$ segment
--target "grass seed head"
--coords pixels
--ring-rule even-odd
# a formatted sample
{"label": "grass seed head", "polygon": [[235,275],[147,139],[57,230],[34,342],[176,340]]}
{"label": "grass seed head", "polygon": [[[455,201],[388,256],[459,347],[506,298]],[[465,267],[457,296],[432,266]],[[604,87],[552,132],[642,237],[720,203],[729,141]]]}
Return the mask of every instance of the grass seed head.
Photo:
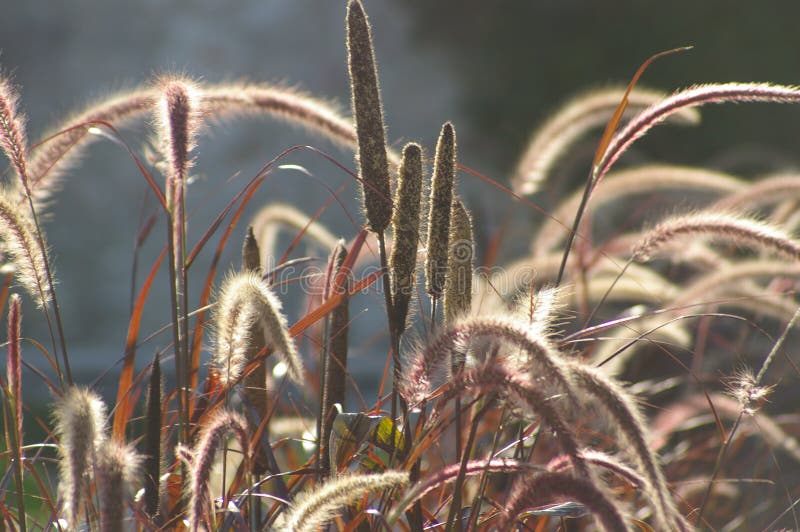
{"label": "grass seed head", "polygon": [[415,290],[417,261],[420,233],[420,216],[423,182],[422,148],[416,143],[409,143],[404,148],[398,175],[398,183],[395,195],[396,208],[392,216],[393,241],[389,264],[392,277],[392,296],[395,324],[399,331],[405,330],[410,302]]}
{"label": "grass seed head", "polygon": [[456,168],[456,140],[454,126],[448,121],[443,126],[437,143],[434,170],[431,186],[431,195],[429,204],[427,249],[426,262],[426,291],[432,297],[437,298],[441,295],[444,288],[447,271],[449,244],[450,221]]}
{"label": "grass seed head", "polygon": [[351,84],[353,114],[355,119],[358,142],[358,154],[359,176],[362,181],[365,211],[370,229],[377,233],[382,233],[390,223],[392,212],[392,203],[384,121],[370,28],[363,6],[359,0],[349,0],[346,21],[348,62]]}

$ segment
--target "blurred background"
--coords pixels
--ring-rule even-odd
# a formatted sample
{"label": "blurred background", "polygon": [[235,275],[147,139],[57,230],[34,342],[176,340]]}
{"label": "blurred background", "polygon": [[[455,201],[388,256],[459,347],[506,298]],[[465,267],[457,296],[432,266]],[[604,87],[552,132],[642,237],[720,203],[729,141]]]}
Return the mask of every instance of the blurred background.
{"label": "blurred background", "polygon": [[[591,87],[626,83],[644,59],[659,51],[692,44],[695,50],[657,61],[643,77],[642,85],[669,91],[693,83],[717,81],[768,81],[793,84],[800,78],[799,3],[795,1],[741,2],[710,0],[702,2],[606,1],[364,0],[372,22],[390,142],[399,148],[406,140],[419,140],[431,154],[441,123],[451,119],[457,126],[460,162],[504,184],[533,129],[571,95]],[[205,82],[245,79],[293,85],[349,109],[344,37],[345,0],[292,1],[144,0],[133,2],[82,0],[67,2],[3,0],[0,18],[0,64],[20,85],[32,141],[38,139],[65,116],[113,90],[149,83],[155,74],[178,71]],[[140,219],[154,210],[145,200],[146,183],[124,151],[108,141],[91,147],[81,165],[67,175],[46,227],[59,281],[58,294],[78,379],[87,383],[121,359],[130,309],[134,243]],[[746,105],[703,109],[703,124],[696,129],[657,129],[628,156],[628,161],[648,160],[703,165],[747,175],[797,167],[800,110],[788,106]],[[192,241],[196,241],[226,202],[267,162],[287,148],[301,143],[317,146],[353,169],[353,155],[302,131],[265,119],[239,119],[208,127],[198,150],[197,178],[190,190]],[[261,205],[284,200],[312,215],[329,198],[328,188],[350,183],[343,208],[335,203],[320,218],[338,234],[349,239],[357,232],[347,213],[361,223],[352,182],[346,174],[312,152],[295,152],[281,162],[303,166],[312,176],[290,169],[276,171],[260,190],[245,220]],[[466,173],[461,176],[460,190],[475,215],[480,250],[503,225],[510,227],[500,257],[512,257],[527,247],[526,237],[542,216]],[[363,339],[355,342],[353,356],[362,358],[365,374],[383,367],[385,352],[368,341],[385,327],[369,319],[366,309],[384,304],[375,294],[358,301],[353,320]],[[559,168],[553,186],[532,199],[546,208],[563,189],[577,187],[585,177],[595,138]],[[168,323],[166,278],[160,278],[147,308],[144,335]],[[139,255],[137,286],[162,247],[165,228],[160,222]],[[221,273],[239,264],[238,252],[245,225],[241,223],[222,260]],[[43,322],[28,303],[24,334],[45,340]],[[123,130],[125,138],[137,151],[148,143],[148,124]],[[168,333],[150,340],[140,351],[142,364],[171,341]],[[211,247],[197,259],[195,287],[208,268]],[[41,368],[47,364],[33,352],[27,359]],[[325,252],[299,250],[295,257],[308,253],[324,258]],[[302,307],[289,307],[296,317]]]}

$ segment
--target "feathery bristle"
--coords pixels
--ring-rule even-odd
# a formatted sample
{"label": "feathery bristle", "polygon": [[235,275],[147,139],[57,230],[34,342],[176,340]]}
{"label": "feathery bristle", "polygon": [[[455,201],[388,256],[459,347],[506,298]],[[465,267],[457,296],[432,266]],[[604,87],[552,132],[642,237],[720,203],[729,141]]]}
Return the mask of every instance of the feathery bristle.
{"label": "feathery bristle", "polygon": [[392,199],[390,193],[390,181],[386,141],[377,70],[375,63],[370,27],[360,0],[349,0],[347,11],[347,40],[348,64],[351,83],[352,107],[357,130],[359,175],[363,185],[364,205],[370,230],[381,234],[390,223],[392,212]]}
{"label": "feathery bristle", "polygon": [[224,442],[226,437],[231,433],[236,437],[245,457],[245,461],[249,460],[250,437],[245,420],[238,413],[222,410],[215,413],[209,420],[202,424],[202,428],[195,447],[190,453],[191,459],[189,486],[190,497],[189,506],[189,529],[193,532],[199,530],[203,523],[205,510],[209,502],[209,481],[212,467],[216,458],[217,452]]}
{"label": "feathery bristle", "polygon": [[119,127],[134,119],[141,117],[150,111],[156,103],[158,95],[155,89],[142,88],[113,95],[98,103],[94,103],[81,112],[65,120],[57,126],[46,136],[48,140],[30,155],[28,167],[33,197],[39,202],[47,200],[53,193],[57,187],[59,177],[76,161],[80,153],[93,141],[102,137],[88,133],[93,122],[105,122]]}
{"label": "feathery bristle", "polygon": [[54,417],[56,422],[55,431],[59,439],[59,491],[63,504],[63,514],[71,529],[77,526],[83,502],[88,494],[87,478],[92,470],[95,453],[106,439],[105,430],[106,408],[100,397],[93,392],[86,389],[72,387],[68,390],[58,403],[54,412]]}
{"label": "feathery bristle", "polygon": [[196,137],[201,115],[200,98],[197,87],[190,81],[177,78],[168,78],[159,82],[162,94],[158,107],[157,116],[158,133],[164,157],[168,164],[168,179],[183,183],[187,179],[189,170],[192,164],[189,154],[195,147]]}
{"label": "feathery bristle", "polygon": [[468,342],[483,337],[516,345],[525,353],[525,357],[517,364],[522,368],[536,367],[548,377],[550,382],[559,386],[561,391],[571,399],[574,398],[570,381],[563,367],[564,363],[546,340],[534,335],[524,322],[503,317],[468,317],[446,328],[423,349],[416,353],[411,361],[403,366],[407,368],[400,387],[401,393],[411,404],[425,400],[429,392],[432,374],[446,362],[450,362],[457,352],[464,349]]}
{"label": "feathery bristle", "polygon": [[589,479],[593,476],[581,456],[576,437],[558,410],[552,396],[545,393],[537,386],[524,377],[517,375],[515,370],[511,371],[499,364],[490,363],[471,370],[463,371],[454,377],[444,388],[439,404],[443,404],[452,399],[459,397],[466,390],[475,390],[484,394],[496,393],[509,398],[516,404],[521,406],[527,413],[537,415],[550,427],[562,449],[571,459],[574,468],[583,476]]}
{"label": "feathery bristle", "polygon": [[313,532],[319,530],[339,512],[368,493],[378,492],[401,487],[408,483],[409,477],[407,472],[399,471],[387,471],[382,473],[372,474],[356,474],[338,477],[313,490],[308,490],[294,502],[290,510],[282,529],[288,532]]}
{"label": "feathery bristle", "polygon": [[703,105],[736,102],[754,102],[795,103],[800,102],[800,87],[776,85],[764,83],[725,83],[715,84],[697,85],[675,93],[669,97],[641,112],[613,137],[606,149],[605,154],[593,172],[596,180],[601,179],[621,155],[639,138],[670,116],[685,109],[698,107]]}
{"label": "feathery bristle", "polygon": [[701,212],[673,217],[661,222],[643,236],[632,252],[632,258],[637,261],[644,262],[650,259],[653,254],[676,238],[683,236],[708,234],[733,245],[756,247],[771,251],[796,260],[800,258],[800,244],[778,228],[758,220],[738,215],[721,212]]}
{"label": "feathery bristle", "polygon": [[601,370],[590,367],[578,362],[568,362],[569,371],[578,387],[602,405],[607,419],[613,420],[617,430],[627,443],[626,450],[634,457],[648,482],[644,490],[655,506],[655,514],[659,525],[665,529],[686,530],[686,524],[677,509],[671,497],[663,474],[655,456],[645,440],[646,425],[633,397],[622,386],[603,374]]}
{"label": "feathery bristle", "polygon": [[0,239],[5,244],[4,249],[11,257],[17,272],[17,279],[41,308],[45,307],[50,301],[52,297],[52,287],[48,281],[46,266],[47,258],[37,240],[37,233],[33,222],[16,203],[11,201],[4,194],[0,193]]}
{"label": "feathery bristle", "polygon": [[[604,126],[611,117],[625,94],[626,87],[609,87],[579,95],[566,104],[535,132],[513,173],[512,183],[514,191],[520,194],[533,194],[541,189],[554,165],[564,156],[573,145],[592,129]],[[637,87],[628,94],[628,102],[625,116],[629,116],[668,97],[666,93]],[[675,116],[675,124],[692,125],[699,123],[700,119],[699,111],[692,109],[684,109]]]}
{"label": "feathery bristle", "polygon": [[[391,526],[409,506],[430,492],[456,480],[462,467],[461,463],[456,463],[435,471],[431,471],[428,475],[411,486],[399,500],[386,518],[387,523]],[[501,473],[512,474],[530,471],[539,467],[533,464],[511,459],[500,458],[488,460],[484,459],[470,460],[465,464],[464,472],[465,476],[487,473]]]}
{"label": "feathery bristle", "polygon": [[389,264],[392,284],[393,319],[398,331],[405,331],[410,301],[415,291],[417,259],[420,235],[420,218],[423,172],[421,147],[415,143],[408,143],[404,148],[398,175],[398,182],[395,194],[395,209],[392,217],[393,241]]}
{"label": "feathery bristle", "polygon": [[127,513],[126,500],[128,493],[128,487],[134,476],[139,463],[139,458],[131,448],[113,441],[106,441],[97,449],[97,483],[100,502],[100,532],[118,532],[125,529],[124,524],[124,518]]}
{"label": "feathery bristle", "polygon": [[573,500],[585,505],[595,517],[603,530],[610,532],[622,532],[630,529],[620,509],[614,501],[606,494],[589,481],[566,473],[548,472],[518,478],[507,501],[504,505],[501,519],[496,525],[498,530],[511,530],[513,521],[526,508],[538,507],[553,502],[557,499]]}
{"label": "feathery bristle", "polygon": [[445,323],[453,323],[458,319],[470,312],[472,301],[472,275],[474,267],[474,251],[475,245],[473,235],[472,218],[469,212],[460,200],[455,198],[452,205],[449,244],[450,250],[448,257],[447,274],[444,291],[443,304]]}
{"label": "feathery bristle", "polygon": [[454,126],[448,121],[443,126],[437,143],[429,206],[428,225],[427,252],[425,265],[426,275],[426,291],[432,297],[437,298],[441,295],[444,288],[447,268],[451,211],[456,169],[456,140]]}
{"label": "feathery bristle", "polygon": [[216,346],[214,354],[216,367],[220,370],[222,381],[228,386],[233,385],[239,378],[247,362],[252,328],[257,323],[261,324],[265,340],[278,353],[282,356],[288,367],[290,378],[300,386],[303,382],[303,365],[293,340],[289,335],[287,321],[281,310],[281,303],[266,283],[259,275],[252,272],[244,272],[230,276],[224,283],[216,311]]}
{"label": "feathery bristle", "polygon": [[27,190],[28,186],[27,154],[28,150],[24,115],[18,110],[18,93],[8,78],[0,75],[0,147],[11,162],[21,182]]}

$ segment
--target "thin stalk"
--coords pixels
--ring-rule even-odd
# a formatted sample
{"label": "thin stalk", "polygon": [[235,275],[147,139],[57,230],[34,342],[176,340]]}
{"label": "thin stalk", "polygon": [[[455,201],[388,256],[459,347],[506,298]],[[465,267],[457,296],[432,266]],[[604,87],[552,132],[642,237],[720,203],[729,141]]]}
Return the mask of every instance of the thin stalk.
{"label": "thin stalk", "polygon": [[53,278],[46,252],[46,247],[43,240],[37,213],[31,196],[27,189],[26,183],[26,193],[34,224],[36,231],[36,236],[37,244],[45,258],[44,263],[45,272],[48,284],[48,290],[52,299],[53,314],[54,314],[61,352],[64,363],[64,369],[66,376],[67,384],[71,385],[73,382],[67,351],[65,337],[58,301],[56,296]]}
{"label": "thin stalk", "polygon": [[[480,419],[487,409],[485,404],[476,414],[472,424],[468,438],[466,447],[460,461],[461,463],[457,478],[454,484],[453,500],[451,504],[446,526],[445,531],[449,532],[455,529],[458,532],[463,531],[463,521],[461,517],[462,491],[463,485],[466,475],[467,464],[469,460],[470,450],[474,444]],[[456,419],[458,424],[459,415]]]}
{"label": "thin stalk", "polygon": [[590,171],[584,190],[572,227],[567,237],[561,263],[558,272],[555,283],[555,287],[560,286],[572,246],[577,233],[584,213],[593,189],[595,181],[595,168]]}
{"label": "thin stalk", "polygon": [[[699,524],[702,522],[702,517],[717,477],[721,470],[724,459],[744,416],[745,411],[743,408],[734,423],[717,457],[717,459],[702,500],[695,522]],[[800,320],[800,309],[799,307],[784,329],[782,333],[773,346],[754,380],[754,386],[759,386],[768,368],[787,338],[789,332]]]}
{"label": "thin stalk", "polygon": [[[488,482],[488,476],[487,471],[484,471],[481,476],[479,487],[472,502],[470,516],[467,527],[467,532],[477,529],[477,518]],[[489,458],[494,456],[497,449],[502,432],[502,428],[505,424],[505,410],[500,419],[500,423],[494,434],[490,453],[488,454]],[[493,396],[486,400],[486,406],[494,400]]]}

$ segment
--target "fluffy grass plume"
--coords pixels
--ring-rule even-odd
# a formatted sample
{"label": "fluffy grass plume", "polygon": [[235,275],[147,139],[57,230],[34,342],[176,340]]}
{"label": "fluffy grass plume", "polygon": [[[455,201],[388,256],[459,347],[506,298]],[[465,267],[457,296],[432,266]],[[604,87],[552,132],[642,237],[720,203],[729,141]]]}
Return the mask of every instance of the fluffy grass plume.
{"label": "fluffy grass plume", "polygon": [[427,227],[428,231],[426,260],[425,264],[426,276],[426,291],[431,297],[436,298],[440,297],[444,288],[447,271],[451,210],[456,169],[456,139],[454,127],[448,122],[443,125],[437,142],[430,197]]}
{"label": "fluffy grass plume", "polygon": [[54,413],[55,431],[59,441],[58,450],[60,458],[59,469],[59,492],[62,503],[62,514],[71,529],[77,527],[83,503],[88,495],[88,480],[94,467],[95,454],[106,438],[105,431],[106,407],[98,395],[87,389],[73,387],[68,389],[57,404]]}
{"label": "fluffy grass plume", "polygon": [[647,431],[645,421],[638,408],[633,397],[618,383],[604,375],[600,370],[573,361],[569,366],[569,370],[577,386],[600,404],[605,414],[604,419],[613,421],[619,434],[625,439],[627,452],[634,457],[647,480],[645,487],[645,494],[654,503],[656,520],[663,529],[680,530],[687,530],[688,526],[678,511],[670,494],[664,477],[655,455],[646,442],[645,435]]}
{"label": "fluffy grass plume", "polygon": [[24,115],[18,110],[19,95],[8,77],[0,76],[0,147],[11,162],[21,182],[27,191],[28,185],[27,155],[28,149]]}
{"label": "fluffy grass plume", "polygon": [[651,129],[672,115],[685,109],[693,108],[708,104],[752,102],[793,103],[800,102],[800,87],[777,85],[762,83],[726,83],[724,84],[709,84],[693,86],[675,93],[669,97],[641,112],[613,137],[607,147],[604,155],[594,172],[595,179],[601,179],[621,155],[639,138],[646,134]]}
{"label": "fluffy grass plume", "polygon": [[732,245],[754,247],[774,252],[795,260],[800,259],[800,244],[780,229],[761,221],[740,215],[716,212],[701,212],[692,214],[680,215],[660,222],[651,230],[643,235],[632,251],[633,259],[640,262],[646,262],[660,249],[678,237],[708,235]]}
{"label": "fluffy grass plume", "polygon": [[548,377],[550,383],[561,387],[561,391],[572,397],[571,384],[559,354],[553,350],[546,338],[537,336],[522,322],[504,317],[468,317],[444,329],[423,348],[417,351],[408,363],[403,366],[407,368],[401,383],[401,392],[409,402],[416,403],[425,400],[430,391],[433,373],[442,366],[450,367],[449,363],[455,354],[463,350],[469,342],[479,338],[486,338],[515,345],[524,353],[511,362],[521,370],[535,367]]}
{"label": "fluffy grass plume", "polygon": [[393,241],[389,264],[392,277],[392,295],[394,318],[399,331],[405,330],[410,302],[415,290],[417,261],[420,233],[420,216],[423,182],[422,148],[416,143],[408,143],[404,148],[398,175],[398,182],[395,194],[395,209],[392,217]]}
{"label": "fluffy grass plume", "polygon": [[32,153],[29,163],[29,172],[31,183],[32,195],[40,203],[48,199],[57,191],[59,179],[78,159],[82,151],[93,141],[102,137],[89,134],[90,127],[96,123],[102,122],[111,124],[117,128],[133,120],[145,116],[152,110],[158,99],[158,91],[153,88],[137,88],[132,90],[113,94],[100,101],[92,103],[83,110],[61,122],[45,136],[46,141]]}
{"label": "fluffy grass plume", "polygon": [[498,530],[511,530],[516,517],[525,509],[538,507],[561,500],[577,501],[587,507],[603,530],[610,532],[621,532],[630,530],[619,507],[609,496],[586,479],[576,477],[566,473],[549,472],[530,475],[517,480],[508,500],[504,505],[501,519],[496,525]]}
{"label": "fluffy grass plume", "polygon": [[349,0],[347,11],[347,44],[349,73],[351,82],[352,106],[357,131],[359,176],[363,184],[364,205],[370,230],[381,234],[390,223],[392,212],[392,203],[384,121],[370,28],[363,6],[359,0]]}
{"label": "fluffy grass plume", "polygon": [[[610,87],[602,89],[589,91],[574,98],[562,107],[535,132],[512,175],[512,184],[515,192],[522,194],[533,194],[539,191],[547,179],[553,167],[569,150],[579,140],[591,130],[605,125],[611,117],[625,94],[625,87]],[[625,115],[629,116],[664,99],[668,95],[663,92],[636,87],[628,96],[628,105]],[[684,125],[694,125],[700,122],[699,112],[694,109],[685,109],[675,115],[674,123]]]}
{"label": "fluffy grass plume", "polygon": [[591,479],[592,475],[581,455],[579,445],[574,433],[557,407],[551,396],[543,392],[540,388],[525,377],[518,375],[516,370],[507,368],[497,363],[488,363],[474,369],[463,371],[454,377],[444,388],[441,398],[442,403],[461,396],[465,392],[474,391],[484,395],[495,393],[510,399],[513,404],[519,406],[528,414],[533,414],[539,417],[549,426],[562,449],[570,458],[574,468],[587,479]]}
{"label": "fluffy grass plume", "polygon": [[34,222],[24,211],[22,207],[5,193],[0,192],[0,237],[3,241],[5,250],[15,267],[16,273],[16,278],[34,300],[40,308],[44,308],[52,299],[52,287],[49,282],[46,266],[47,257],[37,241],[39,237],[43,238],[40,231],[38,238]]}
{"label": "fluffy grass plume", "polygon": [[472,224],[472,217],[460,199],[454,198],[451,213],[451,223],[449,241],[450,253],[448,254],[447,273],[444,292],[443,305],[445,323],[453,323],[461,317],[469,313],[472,305],[472,275],[474,268],[474,251],[475,245]]}
{"label": "fluffy grass plume", "polygon": [[98,449],[96,460],[97,482],[100,505],[100,532],[119,532],[125,529],[124,524],[130,483],[135,477],[136,471],[140,460],[132,448],[107,439]]}
{"label": "fluffy grass plume", "polygon": [[287,321],[281,310],[281,303],[264,280],[256,273],[250,271],[231,275],[223,284],[216,310],[216,344],[214,352],[214,363],[220,372],[222,381],[229,386],[237,382],[248,362],[252,331],[255,324],[261,325],[266,342],[281,356],[288,366],[290,378],[299,385],[303,384],[303,364],[293,340],[289,334]]}
{"label": "fluffy grass plume", "polygon": [[291,507],[282,528],[287,532],[314,532],[319,530],[340,512],[367,494],[405,486],[409,480],[408,472],[399,471],[388,471],[377,474],[357,474],[336,477],[314,490],[307,490]]}
{"label": "fluffy grass plume", "polygon": [[210,501],[209,486],[210,476],[218,451],[231,433],[236,437],[245,457],[245,462],[249,460],[250,438],[245,419],[237,413],[225,410],[220,410],[213,414],[208,420],[203,423],[195,446],[190,453],[185,454],[184,458],[188,458],[190,462],[189,495],[190,499],[188,511],[189,529],[194,532],[202,529],[206,509]]}

